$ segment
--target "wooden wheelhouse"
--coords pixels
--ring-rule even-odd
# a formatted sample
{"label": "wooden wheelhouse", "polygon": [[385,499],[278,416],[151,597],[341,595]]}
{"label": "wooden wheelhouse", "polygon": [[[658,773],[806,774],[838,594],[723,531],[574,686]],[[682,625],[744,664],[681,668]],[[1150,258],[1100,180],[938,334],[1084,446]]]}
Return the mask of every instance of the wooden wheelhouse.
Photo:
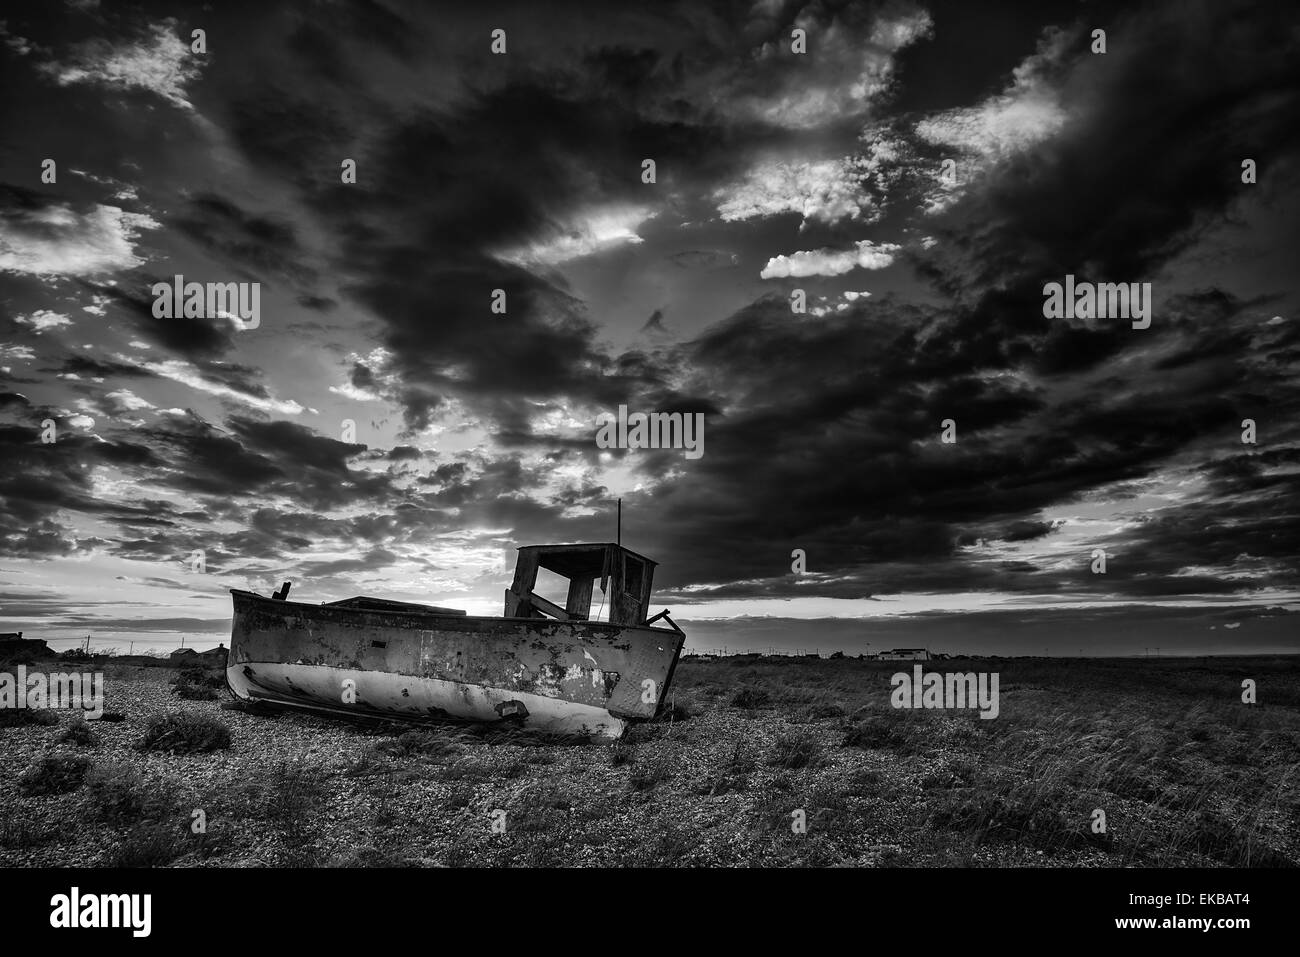
{"label": "wooden wheelhouse", "polygon": [[[551,618],[562,621],[590,621],[595,588],[599,587],[608,610],[608,622],[615,625],[640,626],[650,623],[648,613],[656,562],[614,543],[524,546],[520,548],[513,583],[505,594],[504,616],[511,618]],[[567,596],[563,607],[535,593],[538,575],[542,568],[568,580]]]}

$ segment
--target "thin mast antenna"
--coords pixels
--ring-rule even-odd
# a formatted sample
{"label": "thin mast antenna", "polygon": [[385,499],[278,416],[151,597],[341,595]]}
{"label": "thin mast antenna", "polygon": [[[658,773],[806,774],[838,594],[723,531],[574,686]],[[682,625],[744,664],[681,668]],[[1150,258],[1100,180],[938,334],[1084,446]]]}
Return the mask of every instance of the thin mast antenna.
{"label": "thin mast antenna", "polygon": [[616,541],[619,547],[621,547],[621,497],[617,501],[617,521],[616,532],[617,536]]}

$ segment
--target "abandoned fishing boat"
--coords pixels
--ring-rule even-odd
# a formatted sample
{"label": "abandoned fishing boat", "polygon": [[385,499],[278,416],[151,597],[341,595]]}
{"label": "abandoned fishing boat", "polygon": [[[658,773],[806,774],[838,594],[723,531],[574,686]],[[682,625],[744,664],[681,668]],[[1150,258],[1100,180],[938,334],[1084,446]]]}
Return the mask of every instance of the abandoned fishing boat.
{"label": "abandoned fishing boat", "polygon": [[[513,583],[505,594],[504,617],[471,616],[457,609],[361,596],[318,605],[287,600],[288,581],[270,597],[232,588],[233,624],[226,678],[238,698],[326,712],[417,719],[514,721],[528,727],[614,738],[622,733],[628,720],[654,718],[663,706],[685,638],[666,610],[647,618],[655,562],[615,543],[525,546],[519,549]],[[562,607],[534,592],[541,568],[568,579],[567,599]],[[592,620],[593,589],[599,584],[608,616]]]}

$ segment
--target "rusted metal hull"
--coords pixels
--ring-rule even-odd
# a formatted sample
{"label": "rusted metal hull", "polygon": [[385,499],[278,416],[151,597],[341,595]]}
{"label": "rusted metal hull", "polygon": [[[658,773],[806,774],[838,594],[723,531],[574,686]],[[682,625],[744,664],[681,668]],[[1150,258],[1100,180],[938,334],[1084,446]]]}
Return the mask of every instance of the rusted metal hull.
{"label": "rusted metal hull", "polygon": [[328,712],[416,719],[515,721],[525,726],[614,738],[622,734],[626,720],[654,718],[665,699],[685,637],[676,630],[530,618],[500,618],[343,608],[270,599],[251,592],[232,590],[234,614],[227,674],[229,686],[238,697]]}

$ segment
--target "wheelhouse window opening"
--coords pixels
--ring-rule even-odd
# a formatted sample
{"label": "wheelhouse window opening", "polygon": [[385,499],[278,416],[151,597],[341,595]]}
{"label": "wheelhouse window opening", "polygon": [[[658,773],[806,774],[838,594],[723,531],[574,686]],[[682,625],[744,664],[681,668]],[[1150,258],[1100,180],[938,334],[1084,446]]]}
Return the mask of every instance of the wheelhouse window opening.
{"label": "wheelhouse window opening", "polygon": [[551,618],[570,621],[602,621],[610,624],[638,626],[647,620],[654,562],[615,543],[526,546],[520,549],[514,580],[505,597],[506,617]]}
{"label": "wheelhouse window opening", "polygon": [[570,583],[568,578],[548,568],[539,566],[536,581],[533,588],[534,593],[561,607],[566,605]]}

